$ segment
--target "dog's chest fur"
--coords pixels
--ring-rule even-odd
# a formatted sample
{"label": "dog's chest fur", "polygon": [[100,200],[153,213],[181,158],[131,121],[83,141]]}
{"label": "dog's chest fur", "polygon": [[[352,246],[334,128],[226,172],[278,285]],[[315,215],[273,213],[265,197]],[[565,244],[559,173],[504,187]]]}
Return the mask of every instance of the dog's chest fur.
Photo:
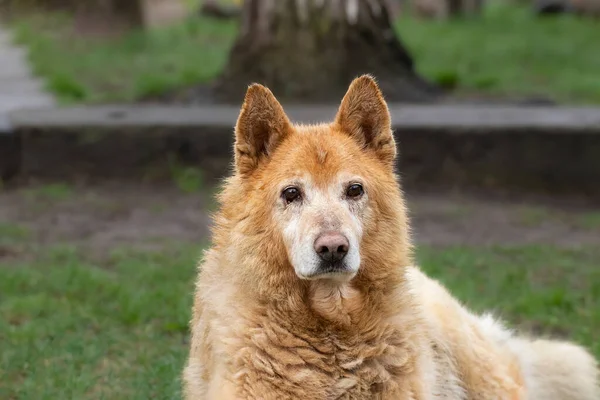
{"label": "dog's chest fur", "polygon": [[420,399],[421,388],[416,386],[417,356],[412,338],[408,338],[396,327],[391,324],[378,324],[359,331],[332,326],[315,326],[307,329],[305,325],[293,319],[265,317],[262,322],[248,330],[242,347],[237,351],[233,367],[235,386],[241,389],[240,397],[250,399]]}

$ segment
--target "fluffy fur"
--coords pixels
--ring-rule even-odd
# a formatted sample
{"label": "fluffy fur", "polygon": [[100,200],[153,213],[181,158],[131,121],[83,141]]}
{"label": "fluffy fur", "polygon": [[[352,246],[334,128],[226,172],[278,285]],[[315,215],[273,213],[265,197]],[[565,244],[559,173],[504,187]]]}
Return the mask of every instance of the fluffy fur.
{"label": "fluffy fur", "polygon": [[[574,344],[519,338],[488,315],[474,316],[437,283],[412,266],[410,237],[405,206],[394,170],[396,151],[387,106],[374,80],[366,75],[353,81],[333,123],[313,126],[293,125],[269,89],[253,84],[248,90],[235,131],[235,172],[225,183],[213,229],[213,243],[200,266],[191,325],[192,336],[189,360],[184,372],[184,391],[186,400],[215,399],[415,399],[479,400],[514,399],[555,400],[599,400],[596,361],[582,348]],[[346,237],[349,244],[347,254],[334,271],[326,270],[314,247],[315,239],[329,231]],[[357,196],[348,187],[357,184],[365,191]],[[296,188],[299,197],[284,196],[289,187]]]}

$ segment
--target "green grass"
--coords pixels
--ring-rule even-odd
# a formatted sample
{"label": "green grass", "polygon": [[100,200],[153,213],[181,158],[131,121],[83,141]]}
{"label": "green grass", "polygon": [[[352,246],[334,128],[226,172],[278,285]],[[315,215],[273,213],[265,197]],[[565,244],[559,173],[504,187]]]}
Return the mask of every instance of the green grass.
{"label": "green grass", "polygon": [[589,212],[580,216],[576,221],[577,225],[585,229],[591,230],[600,229],[600,212]]}
{"label": "green grass", "polygon": [[30,233],[28,229],[19,225],[15,224],[0,223],[0,238],[17,239],[24,239],[28,238]]}
{"label": "green grass", "polygon": [[464,92],[479,92],[500,95],[532,95],[549,96],[560,101],[578,103],[600,103],[600,80],[597,75],[600,70],[600,44],[595,38],[594,32],[598,32],[600,24],[597,20],[566,16],[541,18],[535,16],[529,6],[490,2],[481,18],[465,19],[437,22],[425,22],[412,19],[403,19],[397,25],[398,31],[414,57],[418,71],[431,80],[447,86],[455,86]]}
{"label": "green grass", "polygon": [[[32,260],[0,264],[0,399],[175,399],[180,397],[180,374],[187,352],[187,331],[196,261],[199,254],[198,247],[174,247],[162,254],[125,251],[115,252],[102,266],[89,261],[73,247],[65,246],[42,251]],[[420,248],[419,257],[425,270],[445,283],[455,295],[476,310],[493,309],[514,323],[544,331],[566,334],[588,346],[600,357],[600,270],[597,263],[600,253],[599,249],[562,250],[546,247],[498,248],[483,250],[456,247],[445,249]]]}
{"label": "green grass", "polygon": [[179,165],[175,162],[171,162],[170,167],[171,176],[178,189],[185,193],[194,193],[199,191],[205,187],[204,182],[204,176],[203,171],[195,167],[188,167]]}
{"label": "green grass", "polygon": [[73,195],[73,188],[67,184],[61,183],[54,183],[32,188],[27,190],[26,197],[32,200],[42,200],[59,201],[67,199]]}
{"label": "green grass", "polygon": [[178,397],[180,384],[178,379],[186,351],[187,328],[197,251],[193,249],[176,249],[163,255],[122,253],[113,255],[108,266],[101,267],[87,261],[71,248],[62,248],[43,255],[35,262],[0,267],[0,399],[165,399]]}
{"label": "green grass", "polygon": [[[396,23],[399,33],[415,58],[418,70],[426,77],[442,85],[457,88],[459,92],[517,96],[524,95],[550,96],[560,101],[579,103],[600,103],[600,45],[596,37],[600,26],[598,21],[567,16],[552,18],[537,18],[528,7],[492,1],[480,18],[451,20],[444,22],[403,19]],[[29,48],[31,60],[36,72],[46,78],[48,87],[63,103],[129,101],[214,79],[225,65],[228,52],[237,31],[236,23],[197,18],[174,27],[146,32],[133,32],[116,39],[85,39],[71,32],[69,17],[46,14],[19,19],[14,25],[18,41]]]}
{"label": "green grass", "polygon": [[167,91],[210,80],[216,76],[223,66],[236,30],[235,24],[199,18],[175,26],[147,31],[133,31],[117,39],[84,38],[71,31],[72,22],[69,16],[57,14],[23,16],[13,24],[17,43],[24,44],[29,50],[29,57],[35,72],[46,79],[47,87],[64,104],[83,102],[126,102],[149,96],[161,94]]}

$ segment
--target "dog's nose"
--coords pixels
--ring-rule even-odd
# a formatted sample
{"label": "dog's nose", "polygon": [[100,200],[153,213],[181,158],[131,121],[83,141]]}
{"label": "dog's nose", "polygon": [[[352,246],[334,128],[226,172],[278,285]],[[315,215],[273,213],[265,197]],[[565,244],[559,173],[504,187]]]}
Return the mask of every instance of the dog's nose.
{"label": "dog's nose", "polygon": [[349,250],[349,243],[347,238],[339,233],[332,232],[328,233],[324,233],[317,238],[314,244],[314,248],[317,254],[325,261],[330,262],[334,262],[342,260]]}

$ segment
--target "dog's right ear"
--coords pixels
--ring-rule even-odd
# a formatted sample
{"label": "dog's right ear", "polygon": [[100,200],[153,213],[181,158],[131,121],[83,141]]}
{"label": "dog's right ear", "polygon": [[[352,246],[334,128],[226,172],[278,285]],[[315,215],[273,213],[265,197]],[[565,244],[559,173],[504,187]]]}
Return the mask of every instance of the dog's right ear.
{"label": "dog's right ear", "polygon": [[235,129],[235,165],[238,173],[244,175],[250,173],[256,169],[261,159],[268,157],[281,142],[292,130],[292,125],[281,105],[269,89],[259,84],[253,84],[248,88]]}

